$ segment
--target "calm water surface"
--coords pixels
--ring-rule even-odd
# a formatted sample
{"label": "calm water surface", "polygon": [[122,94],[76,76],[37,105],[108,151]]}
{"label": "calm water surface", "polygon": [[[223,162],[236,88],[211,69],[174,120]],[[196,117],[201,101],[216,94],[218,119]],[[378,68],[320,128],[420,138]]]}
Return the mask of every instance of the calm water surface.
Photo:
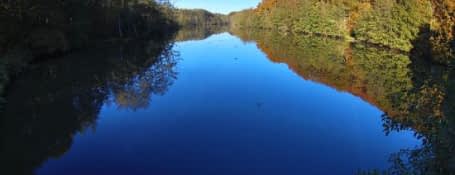
{"label": "calm water surface", "polygon": [[[399,132],[385,132],[383,114],[389,112],[379,108],[387,105],[369,98],[355,90],[335,85],[342,83],[340,79],[329,83],[315,73],[302,73],[299,66],[293,67],[292,61],[277,61],[260,43],[248,42],[228,33],[220,33],[201,40],[179,41],[169,47],[166,53],[172,55],[171,59],[161,56],[163,60],[153,61],[149,64],[139,64],[118,74],[111,72],[95,75],[85,82],[84,73],[93,74],[90,68],[78,69],[80,77],[61,76],[55,72],[71,72],[72,68],[60,68],[51,65],[47,67],[45,75],[35,75],[45,79],[62,80],[56,88],[43,87],[48,90],[42,95],[15,93],[10,97],[27,96],[25,102],[33,101],[41,104],[27,109],[6,109],[10,113],[33,111],[33,121],[26,122],[33,129],[22,129],[23,137],[33,141],[16,140],[4,147],[21,149],[18,162],[31,161],[19,166],[24,169],[31,168],[37,174],[43,175],[118,174],[156,174],[160,175],[193,174],[197,175],[212,174],[322,174],[354,174],[361,170],[384,170],[391,166],[390,156],[404,149],[414,149],[422,145],[422,140],[417,138],[413,130],[406,129]],[[19,80],[16,86],[26,86],[28,81],[41,81],[33,76],[27,80]],[[136,58],[133,54],[122,48],[114,52]],[[56,116],[43,122],[38,120],[49,114]],[[120,63],[120,67],[135,65],[129,61]],[[78,56],[77,64],[84,64],[84,56]],[[109,54],[102,53],[92,57],[108,57]],[[108,77],[106,81],[99,81],[103,76]],[[14,132],[13,128],[5,132]],[[99,64],[112,65],[108,62]]]}
{"label": "calm water surface", "polygon": [[394,133],[388,136],[384,134],[381,119],[382,112],[370,104],[355,96],[312,81],[305,80],[288,68],[286,64],[273,63],[252,43],[245,43],[226,32],[198,41],[177,42],[173,49],[181,55],[175,69],[177,73],[176,79],[164,94],[154,96],[148,99],[148,105],[137,109],[123,108],[116,104],[109,103],[103,104],[98,118],[96,129],[90,130],[77,134],[69,151],[60,158],[48,160],[36,173],[38,174],[226,174],[351,174],[361,169],[387,168],[389,155],[404,148],[412,148],[420,143],[411,132]]}

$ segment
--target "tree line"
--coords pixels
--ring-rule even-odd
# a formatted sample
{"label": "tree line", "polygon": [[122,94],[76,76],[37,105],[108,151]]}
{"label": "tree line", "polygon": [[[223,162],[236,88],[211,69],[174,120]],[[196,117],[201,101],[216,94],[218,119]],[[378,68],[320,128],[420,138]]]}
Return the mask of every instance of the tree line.
{"label": "tree line", "polygon": [[351,41],[372,43],[381,46],[402,50],[408,52],[413,48],[415,42],[425,40],[432,49],[435,62],[447,64],[453,62],[455,42],[454,43],[455,3],[450,0],[408,0],[404,1],[398,0],[341,0],[337,1],[331,0],[263,0],[257,8],[236,12],[229,14],[232,28],[251,28],[273,30],[279,31],[280,33],[311,34],[341,38]]}
{"label": "tree line", "polygon": [[[169,28],[173,27],[173,22],[171,18],[170,7],[166,1],[144,0],[68,0],[64,1],[58,0],[38,0],[34,1],[18,0],[3,0],[0,4],[0,35],[1,39],[0,48],[4,50],[22,44],[28,45],[32,48],[47,47],[52,51],[53,44],[64,45],[53,49],[58,50],[65,50],[70,47],[78,47],[88,41],[103,39],[121,38],[142,37],[153,35],[159,35],[158,32],[166,32]],[[27,43],[20,43],[23,39]]]}
{"label": "tree line", "polygon": [[191,27],[212,26],[220,26],[227,25],[229,21],[228,22],[228,18],[226,15],[220,14],[212,13],[206,10],[200,9],[176,9],[174,12],[176,21],[180,26],[187,27]]}

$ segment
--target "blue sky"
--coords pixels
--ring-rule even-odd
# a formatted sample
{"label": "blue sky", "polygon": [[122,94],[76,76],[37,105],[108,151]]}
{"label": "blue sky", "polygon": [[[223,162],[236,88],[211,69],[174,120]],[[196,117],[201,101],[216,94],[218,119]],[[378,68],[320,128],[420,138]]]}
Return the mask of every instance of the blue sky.
{"label": "blue sky", "polygon": [[209,11],[218,13],[222,13],[226,14],[233,11],[238,11],[244,9],[255,7],[256,7],[260,0],[172,0],[172,1],[176,7],[181,8],[187,8],[192,9],[197,8],[209,10]]}

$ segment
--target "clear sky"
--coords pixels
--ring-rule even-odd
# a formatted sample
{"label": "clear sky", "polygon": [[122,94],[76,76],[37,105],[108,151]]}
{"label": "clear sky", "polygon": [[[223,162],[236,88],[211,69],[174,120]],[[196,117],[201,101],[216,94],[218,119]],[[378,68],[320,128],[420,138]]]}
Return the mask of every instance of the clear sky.
{"label": "clear sky", "polygon": [[184,8],[195,9],[193,8],[205,9],[212,12],[221,13],[226,14],[233,11],[237,11],[245,9],[250,8],[256,7],[260,0],[172,0],[172,1],[177,8]]}

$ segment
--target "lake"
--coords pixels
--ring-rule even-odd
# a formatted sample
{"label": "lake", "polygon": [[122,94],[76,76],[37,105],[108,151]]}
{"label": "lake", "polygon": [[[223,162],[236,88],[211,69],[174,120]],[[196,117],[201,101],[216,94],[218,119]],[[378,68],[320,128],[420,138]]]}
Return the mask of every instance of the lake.
{"label": "lake", "polygon": [[206,32],[201,35],[180,34],[174,43],[136,43],[104,46],[66,56],[65,60],[55,59],[36,64],[17,79],[8,93],[3,122],[3,160],[6,170],[26,174],[50,175],[109,174],[157,174],[161,175],[180,174],[274,174],[350,174],[387,171],[402,172],[428,167],[450,168],[447,162],[454,161],[443,153],[454,149],[435,144],[439,140],[452,145],[450,122],[446,117],[451,115],[454,97],[445,95],[453,85],[453,73],[439,66],[427,67],[413,60],[412,56],[383,49],[313,36],[279,36],[273,33],[238,31],[220,32]]}

